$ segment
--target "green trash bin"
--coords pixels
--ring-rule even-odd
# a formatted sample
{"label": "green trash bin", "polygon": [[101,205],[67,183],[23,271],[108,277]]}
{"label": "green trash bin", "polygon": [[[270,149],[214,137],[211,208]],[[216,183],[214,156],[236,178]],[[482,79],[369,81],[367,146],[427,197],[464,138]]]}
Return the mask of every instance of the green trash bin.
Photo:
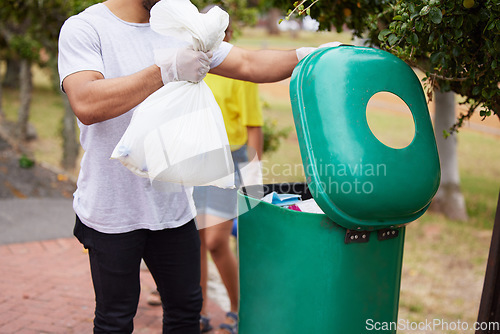
{"label": "green trash bin", "polygon": [[[410,67],[389,53],[371,48],[343,46],[318,50],[301,61],[292,74],[290,93],[295,122],[307,183],[291,183],[244,187],[238,192],[238,250],[240,285],[239,334],[337,333],[341,334],[380,333],[396,333],[405,226],[425,212],[438,187],[440,179],[439,159],[427,106],[420,82]],[[366,119],[366,106],[371,96],[380,91],[392,92],[405,101],[412,113],[415,124],[415,136],[407,148],[395,149],[384,145],[371,132]],[[279,193],[300,194],[303,200],[313,197],[325,214],[299,212],[260,201],[263,196],[274,191]]]}

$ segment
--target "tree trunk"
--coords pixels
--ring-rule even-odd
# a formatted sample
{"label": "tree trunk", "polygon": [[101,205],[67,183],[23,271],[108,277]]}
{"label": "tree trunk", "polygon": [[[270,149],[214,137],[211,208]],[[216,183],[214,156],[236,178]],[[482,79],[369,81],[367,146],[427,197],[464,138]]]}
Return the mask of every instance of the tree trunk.
{"label": "tree trunk", "polygon": [[28,124],[32,94],[33,89],[32,80],[31,63],[29,60],[23,59],[20,65],[20,107],[18,113],[18,134],[21,141],[26,141],[29,139],[28,130]]}
{"label": "tree trunk", "polygon": [[273,35],[279,35],[280,31],[278,27],[278,22],[281,14],[281,10],[276,8],[271,8],[268,13],[268,17],[267,26],[268,34]]}
{"label": "tree trunk", "polygon": [[19,60],[11,59],[7,59],[6,66],[6,71],[2,84],[5,87],[16,89],[20,87],[20,62]]}
{"label": "tree trunk", "polygon": [[457,140],[457,134],[453,133],[445,139],[443,135],[443,130],[449,130],[456,120],[455,107],[455,96],[453,92],[443,93],[435,91],[435,103],[434,126],[441,167],[441,183],[432,203],[431,210],[443,213],[447,218],[458,220],[467,220],[468,216],[466,210],[465,201],[460,189],[460,179],[458,167]]}
{"label": "tree trunk", "polygon": [[5,118],[5,114],[3,108],[3,88],[1,84],[0,85],[0,126],[1,124]]}
{"label": "tree trunk", "polygon": [[61,93],[65,108],[63,119],[63,129],[62,133],[63,145],[63,155],[61,163],[63,168],[67,170],[71,170],[75,168],[79,152],[79,144],[76,138],[76,125],[75,118],[74,114],[67,97],[64,93]]}

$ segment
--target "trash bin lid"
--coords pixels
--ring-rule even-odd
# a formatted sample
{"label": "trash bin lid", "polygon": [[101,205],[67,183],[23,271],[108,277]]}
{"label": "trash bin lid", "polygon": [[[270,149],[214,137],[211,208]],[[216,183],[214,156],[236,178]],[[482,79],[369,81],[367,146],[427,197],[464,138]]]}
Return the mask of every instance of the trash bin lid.
{"label": "trash bin lid", "polygon": [[[368,230],[400,226],[415,220],[425,212],[438,188],[440,180],[440,164],[434,134],[424,93],[419,79],[407,64],[390,53],[378,49],[342,45],[338,47],[318,49],[302,60],[293,71],[290,86],[290,93],[294,118],[307,182],[316,202],[333,221],[346,228]],[[401,98],[408,106],[413,116],[415,134],[411,143],[406,147],[398,149],[387,146],[377,139],[368,126],[366,112],[367,104],[371,97],[378,92],[390,92]]]}

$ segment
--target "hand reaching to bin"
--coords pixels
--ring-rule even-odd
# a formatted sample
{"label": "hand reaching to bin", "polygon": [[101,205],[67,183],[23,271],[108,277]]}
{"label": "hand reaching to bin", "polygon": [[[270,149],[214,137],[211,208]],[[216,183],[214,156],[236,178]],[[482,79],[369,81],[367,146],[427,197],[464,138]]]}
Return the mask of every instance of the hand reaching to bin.
{"label": "hand reaching to bin", "polygon": [[342,45],[342,43],[340,42],[331,42],[320,45],[319,47],[303,47],[296,50],[297,57],[299,61],[301,60],[314,51],[320,48],[332,47],[336,47]]}

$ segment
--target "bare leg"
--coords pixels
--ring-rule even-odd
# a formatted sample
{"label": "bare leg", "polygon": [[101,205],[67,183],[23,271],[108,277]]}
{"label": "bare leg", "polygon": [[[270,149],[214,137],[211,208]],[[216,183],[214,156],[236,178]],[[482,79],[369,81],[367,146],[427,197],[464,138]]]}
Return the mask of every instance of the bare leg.
{"label": "bare leg", "polygon": [[[238,267],[236,257],[230,246],[230,237],[233,225],[233,220],[224,221],[219,217],[208,215],[201,215],[196,218],[200,228],[201,248],[201,283],[203,294],[204,302],[202,310],[202,315],[206,316],[207,312],[206,308],[207,294],[208,269],[207,258],[207,251],[209,251],[224,284],[230,301],[230,312],[238,313]],[[225,323],[231,324],[234,323],[234,319],[228,318]]]}
{"label": "bare leg", "polygon": [[210,253],[225,286],[230,300],[231,307],[230,311],[238,313],[238,267],[236,257],[230,246],[230,237],[233,224],[232,219],[207,228],[205,231],[205,236],[206,248]]}

